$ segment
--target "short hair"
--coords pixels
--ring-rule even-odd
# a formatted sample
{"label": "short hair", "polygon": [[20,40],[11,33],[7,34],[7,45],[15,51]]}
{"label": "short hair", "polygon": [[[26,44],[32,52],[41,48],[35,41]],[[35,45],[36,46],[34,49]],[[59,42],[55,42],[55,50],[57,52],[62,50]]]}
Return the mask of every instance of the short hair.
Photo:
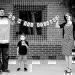
{"label": "short hair", "polygon": [[64,14],[64,20],[67,22],[66,16]]}
{"label": "short hair", "polygon": [[20,36],[25,36],[25,34],[23,33],[21,33]]}
{"label": "short hair", "polygon": [[4,8],[0,8],[0,10],[6,10]]}

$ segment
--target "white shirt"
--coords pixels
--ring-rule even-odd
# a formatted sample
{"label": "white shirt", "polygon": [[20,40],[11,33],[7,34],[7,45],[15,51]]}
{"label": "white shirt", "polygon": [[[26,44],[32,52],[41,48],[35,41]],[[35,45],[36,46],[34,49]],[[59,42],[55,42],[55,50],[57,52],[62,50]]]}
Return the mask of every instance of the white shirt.
{"label": "white shirt", "polygon": [[7,18],[0,18],[0,43],[9,43],[10,37],[10,20]]}

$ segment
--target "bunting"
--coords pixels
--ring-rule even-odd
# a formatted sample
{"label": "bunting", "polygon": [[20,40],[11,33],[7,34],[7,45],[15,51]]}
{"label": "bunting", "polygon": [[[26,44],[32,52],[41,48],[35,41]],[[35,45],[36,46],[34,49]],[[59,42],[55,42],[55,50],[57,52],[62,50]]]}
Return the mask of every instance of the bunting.
{"label": "bunting", "polygon": [[[40,27],[49,26],[49,25],[54,23],[55,22],[56,23],[56,27],[58,27],[59,17],[59,15],[56,15],[55,17],[48,21],[37,23],[36,22],[37,27]],[[19,24],[23,21],[23,25],[29,27],[33,27],[34,25],[34,23],[25,21],[21,19],[19,17],[17,20],[18,25]],[[12,13],[9,13],[9,14],[8,18],[12,20],[13,22],[15,19],[15,15],[14,17]]]}

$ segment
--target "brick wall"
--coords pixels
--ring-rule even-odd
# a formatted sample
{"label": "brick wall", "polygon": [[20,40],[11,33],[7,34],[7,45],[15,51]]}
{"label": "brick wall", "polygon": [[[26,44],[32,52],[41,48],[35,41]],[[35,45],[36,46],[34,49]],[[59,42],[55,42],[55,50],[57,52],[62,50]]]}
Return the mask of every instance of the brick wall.
{"label": "brick wall", "polygon": [[[62,55],[62,47],[61,43],[62,39],[62,30],[58,28],[55,28],[55,24],[50,25],[52,24],[48,25],[50,26],[44,27],[43,28],[43,35],[39,36],[33,36],[35,35],[31,36],[32,35],[26,36],[30,46],[29,47],[30,49],[28,51],[28,58],[33,59],[31,58],[36,59],[41,59],[39,58],[44,59],[64,59],[64,55]],[[43,21],[45,21],[51,19],[57,15],[61,16],[60,17],[60,21],[59,22],[60,24],[64,22],[63,17],[66,12],[67,12],[67,7],[66,9],[63,5],[59,5],[59,0],[34,0],[36,1],[30,0],[21,0],[23,1],[19,0],[11,0],[9,4],[9,2],[5,3],[7,2],[2,2],[6,4],[2,4],[1,7],[4,7],[6,9],[6,13],[9,13],[7,12],[12,11],[16,17],[20,16],[18,15],[18,11],[16,9],[15,11],[17,12],[14,12],[14,6],[18,4],[19,5],[25,5],[23,6],[28,5],[45,5],[46,7],[47,8],[42,11],[44,11],[43,14]],[[16,56],[16,51],[17,45],[16,47],[18,40],[19,42],[19,36],[16,36],[16,32],[19,31],[19,25],[17,24],[13,25],[15,26],[11,26],[10,37],[11,35],[10,40],[9,55],[10,56]]]}

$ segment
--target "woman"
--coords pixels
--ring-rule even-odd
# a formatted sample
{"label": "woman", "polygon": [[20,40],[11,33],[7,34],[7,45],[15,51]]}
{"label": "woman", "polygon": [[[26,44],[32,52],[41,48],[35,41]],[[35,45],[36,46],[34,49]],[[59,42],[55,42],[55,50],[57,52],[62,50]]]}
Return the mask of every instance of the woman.
{"label": "woman", "polygon": [[74,47],[74,42],[73,35],[73,31],[72,18],[69,13],[66,13],[64,17],[64,18],[66,22],[60,25],[60,28],[63,28],[63,36],[64,34],[62,42],[63,47],[62,48],[62,52],[65,56],[66,64],[66,70],[64,71],[71,72],[72,70],[72,66],[71,68],[72,62],[72,50]]}

